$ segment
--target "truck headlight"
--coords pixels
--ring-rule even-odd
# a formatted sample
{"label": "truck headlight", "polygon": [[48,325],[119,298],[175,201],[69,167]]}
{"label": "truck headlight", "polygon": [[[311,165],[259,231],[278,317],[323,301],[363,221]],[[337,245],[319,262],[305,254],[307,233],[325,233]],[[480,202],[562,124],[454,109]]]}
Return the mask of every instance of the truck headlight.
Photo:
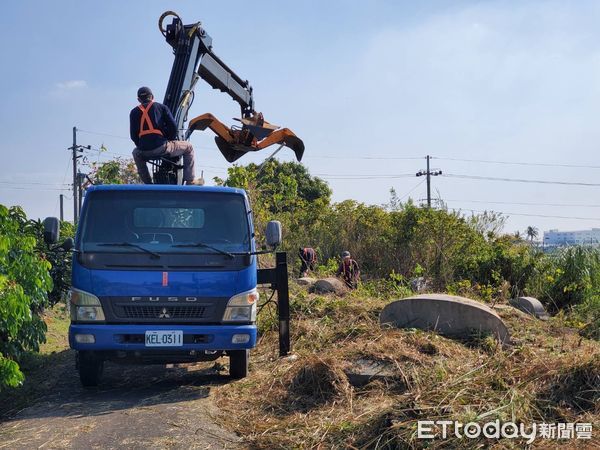
{"label": "truck headlight", "polygon": [[249,291],[244,292],[231,297],[225,310],[223,318],[223,322],[255,322],[256,318],[256,305],[259,298],[259,294],[256,288]]}
{"label": "truck headlight", "polygon": [[100,301],[96,296],[90,293],[73,288],[70,291],[70,301],[71,321],[85,321],[89,322],[98,321],[105,321],[105,316]]}

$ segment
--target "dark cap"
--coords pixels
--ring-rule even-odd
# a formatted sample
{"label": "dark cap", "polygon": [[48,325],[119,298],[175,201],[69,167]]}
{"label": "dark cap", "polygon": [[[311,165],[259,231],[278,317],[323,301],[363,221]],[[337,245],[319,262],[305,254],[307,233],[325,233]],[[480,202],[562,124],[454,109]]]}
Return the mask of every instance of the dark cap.
{"label": "dark cap", "polygon": [[140,98],[146,98],[150,96],[153,96],[153,94],[150,88],[148,87],[142,86],[144,87],[140,87],[137,92],[137,97]]}
{"label": "dark cap", "polygon": [[352,256],[351,255],[349,251],[343,251],[341,255],[343,259],[344,258]]}

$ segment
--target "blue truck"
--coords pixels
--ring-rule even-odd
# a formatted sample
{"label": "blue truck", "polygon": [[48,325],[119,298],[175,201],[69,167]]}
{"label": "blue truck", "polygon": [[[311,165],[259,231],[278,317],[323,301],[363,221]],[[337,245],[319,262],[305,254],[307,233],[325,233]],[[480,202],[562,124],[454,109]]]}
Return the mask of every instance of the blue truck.
{"label": "blue truck", "polygon": [[[276,266],[272,269],[257,269],[257,255],[269,250],[257,250],[250,204],[244,190],[225,187],[183,186],[181,158],[160,157],[146,161],[152,165],[152,184],[91,186],[84,195],[74,190],[74,220],[77,224],[76,240],[68,239],[59,247],[73,252],[69,343],[77,352],[77,364],[82,384],[92,386],[99,383],[105,361],[152,363],[176,363],[229,357],[231,377],[240,378],[247,376],[249,352],[256,344],[257,284],[269,284],[278,294],[280,356],[289,352],[289,315],[286,254],[276,253]],[[159,29],[173,50],[174,60],[163,103],[173,112],[179,140],[187,140],[193,131],[209,129],[216,134],[215,143],[227,161],[232,162],[246,154],[279,144],[275,154],[285,146],[293,150],[299,161],[303,156],[304,144],[292,131],[269,124],[254,108],[253,90],[248,81],[241,78],[214,53],[211,38],[199,22],[185,25],[177,14],[167,10],[159,20]],[[228,127],[208,113],[194,118],[186,129],[188,113],[194,99],[194,89],[199,79],[230,96],[241,108],[240,125]],[[281,227],[278,221],[268,222],[265,234],[266,246],[275,248],[281,243]],[[57,244],[60,232],[58,219],[49,217],[45,222],[44,238],[48,244]],[[76,145],[74,128],[73,158],[75,174],[80,147]],[[163,27],[164,19],[173,16],[171,24]]]}
{"label": "blue truck", "polygon": [[[70,346],[77,351],[77,366],[82,384],[90,387],[99,383],[105,361],[144,363],[175,363],[212,360],[227,355],[230,361],[230,375],[234,378],[244,378],[248,372],[249,350],[255,347],[257,338],[256,314],[259,295],[257,289],[257,252],[250,204],[245,191],[236,188],[156,185],[106,185],[90,187],[86,195],[74,242],[68,239],[61,247],[73,252],[69,339]],[[266,243],[273,248],[281,242],[281,226],[274,221],[267,224]],[[51,218],[45,221],[47,243],[58,241],[58,220]]]}

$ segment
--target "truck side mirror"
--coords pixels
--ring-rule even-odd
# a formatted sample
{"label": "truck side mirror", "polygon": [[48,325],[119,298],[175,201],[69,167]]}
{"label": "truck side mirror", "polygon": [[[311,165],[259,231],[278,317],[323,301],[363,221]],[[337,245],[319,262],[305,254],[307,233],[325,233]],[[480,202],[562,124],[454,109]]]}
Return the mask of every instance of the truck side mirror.
{"label": "truck side mirror", "polygon": [[44,229],[43,236],[45,243],[48,245],[56,244],[58,242],[60,233],[60,223],[57,217],[47,217],[43,222]]}
{"label": "truck side mirror", "polygon": [[69,238],[66,239],[60,247],[67,252],[73,249],[74,247],[74,243],[73,239],[69,237]]}
{"label": "truck side mirror", "polygon": [[278,221],[271,221],[267,224],[265,236],[266,238],[266,242],[269,247],[275,248],[279,246],[282,242],[282,238],[281,223]]}

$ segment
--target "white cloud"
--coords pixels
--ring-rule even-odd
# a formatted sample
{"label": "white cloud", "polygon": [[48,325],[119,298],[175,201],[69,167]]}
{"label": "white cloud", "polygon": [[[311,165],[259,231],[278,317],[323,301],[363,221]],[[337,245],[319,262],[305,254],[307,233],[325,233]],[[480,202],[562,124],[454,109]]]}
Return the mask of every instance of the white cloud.
{"label": "white cloud", "polygon": [[72,90],[86,88],[88,85],[86,81],[84,80],[66,80],[68,81],[64,81],[56,83],[56,87],[60,90]]}

